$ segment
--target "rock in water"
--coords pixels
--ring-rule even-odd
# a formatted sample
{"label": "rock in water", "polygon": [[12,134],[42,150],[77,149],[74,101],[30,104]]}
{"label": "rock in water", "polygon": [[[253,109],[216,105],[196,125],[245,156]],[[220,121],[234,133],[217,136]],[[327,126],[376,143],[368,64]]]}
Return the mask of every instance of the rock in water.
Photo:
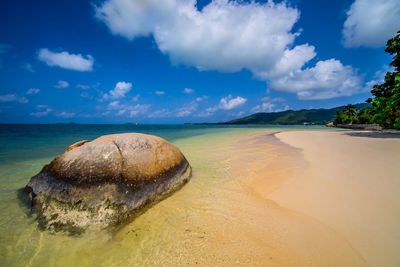
{"label": "rock in water", "polygon": [[70,146],[65,152],[43,168],[40,173],[32,177],[25,188],[31,198],[33,211],[37,212],[40,224],[48,229],[81,231],[92,225],[104,228],[110,225],[115,225],[142,211],[146,206],[164,198],[182,186],[191,178],[191,167],[178,148],[159,137],[149,135],[132,133],[102,136],[92,141],[80,141]]}

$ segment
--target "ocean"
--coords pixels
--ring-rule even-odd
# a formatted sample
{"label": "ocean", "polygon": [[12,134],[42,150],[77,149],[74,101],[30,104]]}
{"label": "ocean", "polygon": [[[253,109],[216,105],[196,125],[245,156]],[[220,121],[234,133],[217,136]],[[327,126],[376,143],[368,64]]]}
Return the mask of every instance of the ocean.
{"label": "ocean", "polygon": [[[211,261],[215,263],[222,259],[213,259],[212,252],[205,250],[212,235],[223,230],[223,225],[210,227],[211,222],[236,220],[234,213],[227,208],[221,209],[225,206],[222,196],[230,196],[237,189],[238,183],[232,183],[235,177],[229,177],[229,158],[223,153],[228,146],[253,133],[279,131],[283,129],[310,129],[310,126],[247,126],[187,125],[101,125],[54,124],[50,125],[0,125],[0,266],[155,266],[166,265],[171,266],[200,264],[205,265]],[[77,141],[86,139],[90,140],[105,134],[123,133],[125,132],[137,132],[158,135],[177,145],[187,158],[193,169],[193,178],[186,186],[169,198],[157,204],[136,219],[116,229],[97,232],[87,232],[78,236],[71,236],[65,233],[57,233],[40,230],[34,218],[29,211],[18,199],[18,190],[24,187],[32,176],[39,172],[43,166],[65,150],[69,145]]]}

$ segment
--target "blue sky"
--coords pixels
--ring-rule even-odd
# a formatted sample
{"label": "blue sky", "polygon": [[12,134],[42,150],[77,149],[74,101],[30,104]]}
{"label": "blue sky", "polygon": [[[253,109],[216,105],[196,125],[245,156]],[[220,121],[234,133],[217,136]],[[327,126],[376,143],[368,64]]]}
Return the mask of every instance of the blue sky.
{"label": "blue sky", "polygon": [[368,96],[372,84],[380,82],[392,58],[383,52],[386,40],[400,29],[400,2],[396,0],[363,0],[319,1],[315,0],[238,2],[234,1],[154,0],[128,0],[86,1],[80,0],[52,1],[4,0],[0,12],[0,123],[34,123],[69,122],[92,123],[169,123],[222,121],[257,112],[272,112],[288,109],[327,108],[345,104],[363,102]]}

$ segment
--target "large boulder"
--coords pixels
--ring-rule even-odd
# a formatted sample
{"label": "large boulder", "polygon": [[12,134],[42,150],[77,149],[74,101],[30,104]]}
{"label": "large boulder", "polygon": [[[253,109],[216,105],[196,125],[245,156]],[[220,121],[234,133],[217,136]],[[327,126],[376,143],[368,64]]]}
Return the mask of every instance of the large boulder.
{"label": "large boulder", "polygon": [[70,146],[65,152],[43,168],[40,173],[31,178],[25,189],[30,198],[33,210],[38,214],[40,225],[49,229],[75,231],[81,231],[90,226],[104,228],[110,225],[115,225],[137,214],[153,203],[164,198],[182,186],[191,178],[191,167],[178,148],[159,137],[144,134],[128,133],[102,136],[92,141],[80,141]]}

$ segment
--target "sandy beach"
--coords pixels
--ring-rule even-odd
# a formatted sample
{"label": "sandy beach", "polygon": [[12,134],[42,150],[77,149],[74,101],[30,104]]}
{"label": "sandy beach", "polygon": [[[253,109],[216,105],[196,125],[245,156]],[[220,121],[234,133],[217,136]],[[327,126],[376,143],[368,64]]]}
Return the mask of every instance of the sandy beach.
{"label": "sandy beach", "polygon": [[400,219],[400,202],[398,197],[400,192],[400,139],[390,138],[354,137],[342,132],[311,131],[303,132],[282,132],[276,135],[280,140],[300,150],[306,162],[306,167],[294,173],[278,188],[267,196],[280,205],[311,217],[317,220],[334,231],[354,249],[369,266],[400,266],[400,260],[400,230],[398,226]]}
{"label": "sandy beach", "polygon": [[[309,248],[308,252],[315,251],[321,258],[320,262],[315,262],[316,257],[311,260],[315,266],[399,266],[400,262],[399,248],[400,244],[398,224],[400,220],[400,202],[398,198],[400,191],[400,174],[399,170],[400,154],[400,139],[359,137],[350,136],[345,132],[317,131],[293,131],[279,133],[275,135],[284,145],[280,147],[280,151],[286,150],[274,164],[260,168],[263,164],[257,160],[252,161],[252,169],[257,170],[247,177],[247,183],[255,194],[276,204],[281,209],[293,212],[298,219],[306,220],[303,231],[308,235],[299,245]],[[341,250],[349,254],[340,258],[330,256]],[[332,234],[325,240],[321,240],[326,233]],[[321,228],[314,227],[310,225],[311,220]],[[322,243],[311,243],[312,237]],[[262,140],[263,136],[258,136],[258,140]],[[290,168],[282,168],[283,164]]]}

